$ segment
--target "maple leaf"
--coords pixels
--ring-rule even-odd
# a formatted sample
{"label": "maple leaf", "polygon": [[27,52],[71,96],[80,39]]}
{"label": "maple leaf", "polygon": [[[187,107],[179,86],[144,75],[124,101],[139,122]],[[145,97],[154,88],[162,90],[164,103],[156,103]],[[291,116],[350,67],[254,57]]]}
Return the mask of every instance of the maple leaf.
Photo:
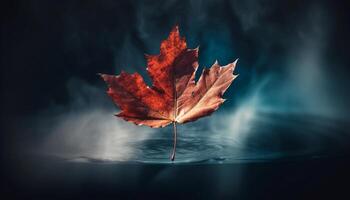
{"label": "maple leaf", "polygon": [[222,98],[223,94],[237,76],[232,74],[238,60],[225,66],[220,66],[216,60],[210,69],[204,69],[197,83],[195,81],[195,74],[198,67],[198,48],[194,49],[187,48],[185,38],[180,36],[178,26],[174,26],[167,39],[161,42],[159,55],[145,55],[147,60],[147,71],[152,80],[153,84],[151,87],[147,86],[142,77],[139,73],[128,74],[122,71],[121,74],[116,76],[112,75],[100,74],[101,76],[108,85],[107,93],[121,110],[121,112],[115,115],[138,125],[145,125],[154,128],[164,127],[173,122],[174,134],[174,145],[171,160],[173,161],[175,157],[177,134],[176,127],[176,123],[184,123],[197,120],[202,117],[207,116],[214,112],[226,100]]}

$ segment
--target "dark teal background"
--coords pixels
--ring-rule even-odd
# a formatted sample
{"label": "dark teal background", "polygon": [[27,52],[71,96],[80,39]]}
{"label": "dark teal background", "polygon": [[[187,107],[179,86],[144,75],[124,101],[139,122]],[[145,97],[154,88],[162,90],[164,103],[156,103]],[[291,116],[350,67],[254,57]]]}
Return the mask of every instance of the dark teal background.
{"label": "dark teal background", "polygon": [[[349,181],[349,148],[339,148],[348,145],[349,105],[349,21],[348,8],[345,1],[304,1],[254,0],[242,1],[216,0],[118,1],[111,0],[97,1],[72,1],[16,0],[1,2],[1,144],[2,165],[5,169],[2,178],[4,193],[12,198],[39,198],[42,194],[46,198],[81,198],[145,199],[178,197],[178,199],[194,198],[229,199],[338,199],[345,195],[349,197],[345,181]],[[180,28],[180,33],[187,38],[189,48],[200,47],[199,54],[200,69],[211,66],[216,59],[223,65],[240,58],[235,72],[240,75],[224,95],[228,100],[212,117],[224,116],[255,98],[258,102],[256,107],[262,112],[284,114],[275,121],[282,124],[296,119],[311,121],[330,119],[327,125],[337,127],[324,132],[333,133],[332,137],[325,136],[324,150],[338,147],[336,156],[318,159],[311,157],[299,160],[264,163],[249,163],[218,165],[109,165],[65,163],[58,159],[32,156],[29,152],[42,144],[44,138],[50,135],[52,127],[62,119],[67,118],[66,113],[87,111],[95,109],[118,111],[105,94],[105,86],[96,73],[117,74],[122,70],[141,73],[150,85],[151,81],[146,74],[144,54],[158,54],[161,40],[165,39],[172,27],[177,24]],[[280,142],[282,150],[289,148],[290,140],[281,133],[296,131],[295,137],[303,141],[304,134],[298,135],[298,130],[303,130],[303,123],[294,125],[292,130],[275,129],[270,133],[271,140]],[[199,122],[192,126],[206,126]]]}

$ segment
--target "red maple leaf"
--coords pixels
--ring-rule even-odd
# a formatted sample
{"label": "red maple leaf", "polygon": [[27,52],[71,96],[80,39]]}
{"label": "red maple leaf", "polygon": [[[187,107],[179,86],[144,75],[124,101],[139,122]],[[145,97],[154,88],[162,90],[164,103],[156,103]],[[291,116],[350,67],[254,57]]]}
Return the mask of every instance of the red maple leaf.
{"label": "red maple leaf", "polygon": [[174,26],[167,39],[161,42],[160,51],[160,55],[146,55],[147,63],[147,70],[153,82],[151,87],[147,86],[142,77],[139,73],[130,74],[123,72],[118,76],[102,74],[100,75],[108,85],[108,89],[107,93],[121,110],[116,116],[123,118],[124,120],[132,122],[138,125],[145,125],[154,128],[164,127],[172,123],[174,128],[174,146],[171,158],[172,162],[175,157],[177,135],[176,130],[176,123],[184,123],[197,120],[214,112],[226,100],[222,98],[223,94],[237,76],[232,74],[237,61],[221,67],[216,61],[210,69],[204,69],[197,83],[195,81],[195,74],[198,67],[198,48],[194,49],[189,49],[184,38],[180,36],[178,26]]}

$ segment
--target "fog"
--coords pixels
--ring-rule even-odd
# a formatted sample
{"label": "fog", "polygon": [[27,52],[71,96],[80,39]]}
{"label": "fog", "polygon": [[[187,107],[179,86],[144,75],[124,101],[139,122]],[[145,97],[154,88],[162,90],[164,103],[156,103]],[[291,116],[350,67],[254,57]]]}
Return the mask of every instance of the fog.
{"label": "fog", "polygon": [[[126,29],[124,34],[118,37],[118,32],[124,29],[107,30],[99,35],[99,48],[107,48],[113,56],[112,66],[107,66],[112,70],[104,73],[117,74],[121,69],[131,72],[137,71],[143,75],[148,83],[151,81],[145,72],[145,62],[143,53],[158,54],[160,41],[166,38],[170,25],[179,24],[181,34],[185,35],[191,49],[200,46],[200,68],[211,65],[217,58],[222,66],[240,57],[235,74],[240,74],[224,97],[228,100],[222,108],[211,116],[194,123],[182,126],[181,131],[194,135],[197,127],[205,127],[209,138],[223,138],[222,143],[229,139],[229,143],[238,147],[245,147],[247,136],[253,133],[255,119],[263,120],[259,113],[307,114],[332,118],[344,118],[344,112],[341,105],[337,106],[335,102],[336,91],[329,90],[335,77],[329,75],[328,61],[324,52],[330,40],[328,33],[331,28],[332,18],[322,4],[308,5],[303,8],[298,8],[299,14],[290,18],[290,26],[284,26],[277,22],[269,22],[269,16],[279,8],[271,1],[250,1],[241,2],[237,1],[190,1],[181,4],[177,1],[168,1],[161,3],[140,2],[136,1],[131,2],[135,11],[135,30]],[[62,104],[54,103],[29,117],[35,126],[32,131],[45,134],[32,147],[36,152],[68,158],[87,157],[108,160],[126,161],[136,159],[140,152],[134,146],[167,131],[171,139],[171,129],[162,130],[136,126],[113,116],[118,110],[105,93],[106,87],[101,83],[86,81],[80,77],[70,77],[64,86],[68,92],[68,103]],[[67,25],[68,35],[66,47],[68,52],[83,51],[78,54],[81,63],[89,62],[88,54],[84,49],[84,32],[79,29],[80,18],[69,15]],[[218,17],[230,17],[236,20],[220,21]],[[172,23],[165,26],[161,23]],[[220,10],[226,10],[223,15]],[[245,50],[239,51],[239,46]],[[167,13],[165,16],[158,13]],[[159,22],[162,17],[165,21]],[[281,52],[274,50],[279,48]]]}

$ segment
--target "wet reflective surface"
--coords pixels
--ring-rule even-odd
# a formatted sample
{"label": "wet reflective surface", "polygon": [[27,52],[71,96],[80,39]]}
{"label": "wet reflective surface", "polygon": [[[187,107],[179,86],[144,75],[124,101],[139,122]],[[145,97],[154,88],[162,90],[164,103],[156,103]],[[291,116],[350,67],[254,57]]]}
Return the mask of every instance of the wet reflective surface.
{"label": "wet reflective surface", "polygon": [[172,143],[171,129],[164,129],[164,134],[153,134],[152,137],[125,141],[121,144],[130,146],[128,160],[109,159],[85,156],[68,157],[48,155],[21,154],[16,156],[12,155],[4,169],[5,175],[2,179],[6,193],[10,198],[27,199],[138,199],[316,199],[338,199],[350,196],[346,182],[350,179],[349,166],[350,168],[348,124],[339,120],[332,120],[320,117],[294,115],[264,114],[259,112],[258,117],[254,119],[249,129],[240,129],[241,135],[226,133],[221,132],[228,129],[222,124],[215,121],[216,126],[214,131],[212,124],[205,123],[199,128],[190,124],[179,127],[179,137],[176,161],[172,164],[169,160]]}
{"label": "wet reflective surface", "polygon": [[[348,155],[350,138],[349,125],[344,121],[331,119],[317,116],[290,114],[290,115],[258,113],[256,118],[251,120],[249,130],[237,130],[238,134],[227,132],[227,127],[221,126],[217,122],[214,132],[211,132],[213,125],[202,123],[200,128],[193,126],[186,127],[191,124],[181,125],[178,129],[178,141],[175,164],[184,164],[201,163],[203,164],[253,162],[266,162],[278,160],[283,160],[308,159],[312,158]],[[61,158],[71,162],[82,162],[115,163],[141,163],[164,164],[170,163],[169,158],[172,148],[172,129],[168,128],[160,132],[142,140],[130,138],[123,144],[133,150],[128,160],[123,160],[83,156]]]}

